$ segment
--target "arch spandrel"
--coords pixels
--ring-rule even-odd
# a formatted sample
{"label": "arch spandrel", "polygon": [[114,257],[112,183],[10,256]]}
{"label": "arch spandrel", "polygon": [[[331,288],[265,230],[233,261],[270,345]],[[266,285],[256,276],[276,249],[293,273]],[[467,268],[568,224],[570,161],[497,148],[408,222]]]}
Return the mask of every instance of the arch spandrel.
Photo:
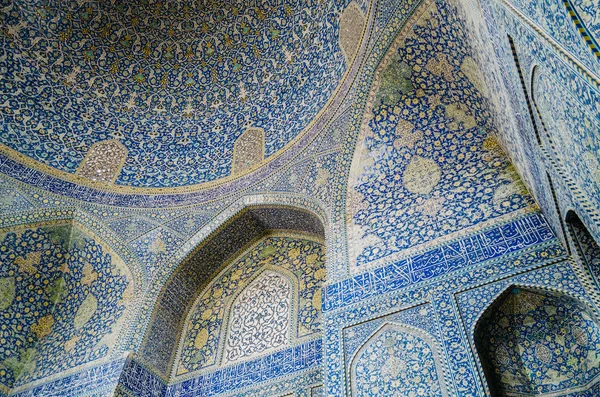
{"label": "arch spandrel", "polygon": [[16,349],[5,349],[0,361],[8,365],[2,373],[0,382],[10,389],[43,379],[57,379],[81,366],[98,365],[122,356],[126,348],[125,343],[129,322],[135,313],[134,291],[139,288],[118,247],[114,247],[109,238],[101,228],[89,228],[82,214],[70,213],[71,217],[64,219],[50,219],[50,215],[45,214],[47,220],[13,226],[5,233],[0,234],[3,256],[0,260],[0,286],[3,298],[1,303],[5,315],[20,307],[17,302],[28,302],[27,313],[37,313],[33,316],[10,315],[15,323],[11,327],[15,332],[3,333],[3,338]]}

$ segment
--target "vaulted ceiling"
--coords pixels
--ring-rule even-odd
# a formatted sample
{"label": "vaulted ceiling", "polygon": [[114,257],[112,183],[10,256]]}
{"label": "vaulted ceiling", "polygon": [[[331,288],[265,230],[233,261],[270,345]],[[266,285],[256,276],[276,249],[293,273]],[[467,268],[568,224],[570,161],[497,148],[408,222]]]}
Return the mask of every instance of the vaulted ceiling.
{"label": "vaulted ceiling", "polygon": [[[340,15],[349,1],[277,0],[245,1],[106,1],[78,0],[74,1],[14,1],[1,12],[3,33],[0,37],[0,133],[1,151],[33,167],[55,171],[67,176],[90,171],[101,173],[102,162],[83,165],[85,156],[104,156],[116,162],[113,184],[129,187],[153,188],[190,186],[218,180],[233,175],[234,149],[248,164],[264,162],[298,138],[333,95],[348,66],[339,43]],[[258,158],[246,160],[243,147],[236,149],[236,141],[250,129],[250,143],[239,143],[251,147],[260,141]],[[95,144],[106,141],[115,142],[109,151],[89,151]]]}

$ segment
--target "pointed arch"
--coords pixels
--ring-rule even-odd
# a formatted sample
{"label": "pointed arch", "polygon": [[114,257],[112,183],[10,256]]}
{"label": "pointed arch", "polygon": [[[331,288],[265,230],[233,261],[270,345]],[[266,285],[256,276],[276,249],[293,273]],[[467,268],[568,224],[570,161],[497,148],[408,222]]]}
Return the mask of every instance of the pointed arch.
{"label": "pointed arch", "polygon": [[271,267],[262,270],[232,299],[226,312],[228,316],[223,346],[220,356],[220,364],[224,365],[272,351],[290,342],[292,338],[295,302],[297,298],[297,283],[289,275],[285,274],[279,269]]}
{"label": "pointed arch", "polygon": [[314,236],[322,240],[326,231],[325,213],[318,207],[301,197],[285,197],[285,200],[271,195],[246,196],[231,206],[189,241],[171,260],[178,258],[181,262],[173,267],[173,272],[161,282],[157,280],[156,284],[161,286],[142,340],[139,357],[144,364],[165,379],[178,375],[175,366],[175,360],[181,344],[187,316],[199,295],[220,270],[227,266],[228,261],[245,251],[270,233],[299,233],[308,236]]}
{"label": "pointed arch", "polygon": [[474,343],[492,396],[497,397],[519,395],[555,395],[587,390],[598,383],[600,379],[600,355],[595,347],[600,341],[600,328],[596,317],[586,304],[564,293],[541,288],[513,286],[503,290],[481,315],[474,327]]}
{"label": "pointed arch", "polygon": [[[291,287],[288,295],[289,305],[288,320],[291,325],[298,315],[299,285],[298,277],[291,271],[282,267],[268,264],[261,267],[247,280],[241,285],[239,290],[226,298],[226,303],[222,311],[223,315],[221,329],[216,333],[225,335],[219,341],[213,364],[220,366],[226,365],[235,360],[224,360],[227,339],[232,319],[232,310],[241,295],[266,272],[277,274]],[[262,243],[262,239],[256,243],[252,244],[248,249],[229,260],[220,272],[212,278],[210,283],[199,293],[190,309],[185,316],[185,324],[175,358],[174,365],[181,361],[182,351],[186,346],[185,340],[196,342],[201,339],[203,344],[208,342],[209,335],[196,332],[195,337],[190,338],[191,327],[194,314],[202,313],[203,318],[207,310],[214,313],[213,308],[202,308],[203,295],[213,294],[215,285],[224,277],[228,277],[230,266],[245,255],[258,247]],[[290,326],[287,339],[288,342],[299,337],[297,328]],[[178,369],[174,367],[172,371],[175,377]],[[259,354],[268,352],[273,349],[267,349]]]}
{"label": "pointed arch", "polygon": [[441,360],[434,338],[425,331],[408,325],[388,322],[381,326],[367,338],[363,345],[357,350],[350,363],[350,380],[352,396],[363,396],[375,390],[380,395],[408,395],[449,396],[445,385]]}

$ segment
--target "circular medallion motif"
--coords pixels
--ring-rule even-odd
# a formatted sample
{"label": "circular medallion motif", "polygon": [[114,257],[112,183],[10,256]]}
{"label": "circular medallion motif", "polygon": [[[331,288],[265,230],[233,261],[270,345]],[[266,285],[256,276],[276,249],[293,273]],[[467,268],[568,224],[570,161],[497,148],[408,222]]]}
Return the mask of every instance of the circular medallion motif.
{"label": "circular medallion motif", "polygon": [[441,170],[438,164],[434,160],[418,156],[414,156],[413,158],[406,168],[403,175],[403,180],[404,186],[409,192],[419,194],[429,194],[438,183],[441,177]]}

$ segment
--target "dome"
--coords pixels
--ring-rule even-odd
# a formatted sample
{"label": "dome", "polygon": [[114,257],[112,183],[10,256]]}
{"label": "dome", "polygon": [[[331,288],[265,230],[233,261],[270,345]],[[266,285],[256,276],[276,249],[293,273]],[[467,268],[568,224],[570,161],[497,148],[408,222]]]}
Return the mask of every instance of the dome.
{"label": "dome", "polygon": [[[310,124],[332,97],[348,66],[338,40],[340,15],[348,3],[280,0],[248,1],[78,1],[15,2],[2,13],[6,44],[0,58],[0,126],[0,141],[3,152],[33,167],[59,173],[64,180],[78,174],[89,179],[132,188],[174,188],[207,183],[234,176],[265,162],[294,142]],[[101,164],[114,161],[110,167]]]}

